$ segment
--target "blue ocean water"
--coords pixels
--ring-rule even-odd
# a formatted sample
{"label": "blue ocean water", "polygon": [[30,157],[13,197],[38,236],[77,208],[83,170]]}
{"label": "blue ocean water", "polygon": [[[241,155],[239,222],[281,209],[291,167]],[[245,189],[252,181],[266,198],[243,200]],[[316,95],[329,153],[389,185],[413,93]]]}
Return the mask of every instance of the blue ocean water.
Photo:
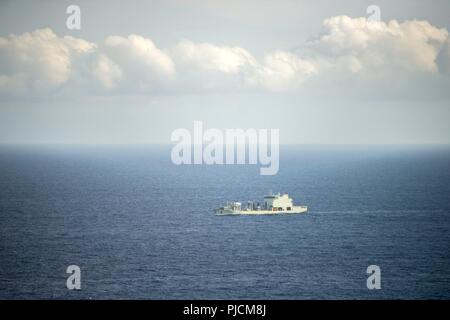
{"label": "blue ocean water", "polygon": [[[1,146],[0,151],[0,298],[108,299],[113,298],[166,299],[294,299],[450,298],[450,147],[394,146],[282,146],[279,173],[274,176],[261,176],[257,165],[174,166],[170,159],[170,146]],[[213,209],[229,200],[259,200],[270,190],[290,193],[296,203],[310,206],[308,214],[287,216],[214,216]],[[78,291],[66,289],[66,267],[73,264],[80,266],[82,289]],[[373,263],[381,268],[381,290],[368,290],[366,268]]]}

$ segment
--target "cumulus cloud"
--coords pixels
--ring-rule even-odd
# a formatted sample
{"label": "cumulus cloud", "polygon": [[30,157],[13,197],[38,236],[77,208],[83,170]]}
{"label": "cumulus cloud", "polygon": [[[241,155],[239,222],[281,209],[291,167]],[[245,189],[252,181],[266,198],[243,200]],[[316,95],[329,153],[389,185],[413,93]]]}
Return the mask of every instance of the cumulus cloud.
{"label": "cumulus cloud", "polygon": [[303,59],[296,55],[289,52],[277,51],[278,52],[268,54],[264,57],[263,62],[259,65],[257,67],[250,76],[248,82],[252,85],[257,87],[259,86],[272,91],[281,91],[298,87],[300,85],[306,80],[317,72],[315,64],[311,61]]}
{"label": "cumulus cloud", "polygon": [[342,72],[358,73],[371,75],[388,70],[396,72],[437,72],[438,70],[435,60],[444,43],[448,38],[448,31],[442,28],[438,28],[425,21],[407,21],[400,23],[394,20],[387,23],[382,21],[369,21],[365,18],[352,18],[345,16],[337,16],[324,21],[324,34],[306,45],[305,49],[310,56],[320,60],[318,64],[326,69],[333,68]]}
{"label": "cumulus cloud", "polygon": [[337,16],[324,20],[322,33],[292,52],[280,51],[270,52],[257,59],[246,49],[234,46],[217,45],[212,43],[196,43],[189,40],[182,40],[172,48],[164,49],[158,48],[152,40],[138,35],[107,37],[103,43],[97,45],[88,41],[67,36],[59,37],[49,29],[43,29],[17,36],[13,35],[0,39],[0,92],[4,94],[51,93],[64,86],[69,87],[74,79],[88,87],[94,87],[101,91],[125,93],[134,92],[150,94],[166,90],[172,92],[186,92],[236,90],[294,91],[314,83],[334,79],[373,85],[384,85],[395,79],[407,89],[410,79],[439,78],[450,73],[450,43],[448,30],[431,25],[428,21],[369,21],[365,18],[352,18],[345,16]]}
{"label": "cumulus cloud", "polygon": [[182,40],[174,47],[169,51],[176,64],[177,68],[177,85],[181,90],[202,91],[215,90],[220,91],[235,90],[244,87],[249,72],[257,67],[257,60],[246,50],[239,47],[221,46],[210,43],[197,43],[187,40]]}
{"label": "cumulus cloud", "polygon": [[124,90],[140,92],[150,92],[161,87],[161,85],[167,84],[175,76],[175,66],[171,58],[154,44],[152,40],[134,34],[127,37],[111,36],[106,39],[102,49],[107,56],[99,60],[100,65],[97,65],[97,77],[110,88],[122,85]]}
{"label": "cumulus cloud", "polygon": [[0,38],[0,92],[8,94],[18,95],[32,93],[46,93],[55,89],[66,83],[69,79],[73,71],[73,67],[77,60],[95,50],[96,45],[87,41],[69,36],[59,37],[51,30],[47,28],[24,34],[18,36],[12,35],[6,38]]}
{"label": "cumulus cloud", "polygon": [[266,55],[260,62],[246,50],[239,47],[220,46],[209,43],[195,43],[184,39],[175,48],[172,53],[182,77],[185,76],[186,82],[205,89],[219,89],[224,87],[236,90],[259,88],[275,91],[281,91],[288,88],[294,88],[315,73],[315,66],[310,62],[305,60],[290,52],[277,51]]}
{"label": "cumulus cloud", "polygon": [[199,70],[210,72],[218,72],[228,74],[235,74],[240,72],[247,66],[252,66],[256,65],[256,61],[250,53],[244,49],[239,47],[218,46],[210,43],[197,43],[187,40],[183,40],[178,44],[173,52],[179,63],[188,69]]}
{"label": "cumulus cloud", "polygon": [[108,90],[116,88],[121,80],[123,75],[122,70],[119,66],[110,59],[107,55],[103,54],[99,54],[96,60],[93,64],[92,69],[92,74],[99,82],[102,87]]}

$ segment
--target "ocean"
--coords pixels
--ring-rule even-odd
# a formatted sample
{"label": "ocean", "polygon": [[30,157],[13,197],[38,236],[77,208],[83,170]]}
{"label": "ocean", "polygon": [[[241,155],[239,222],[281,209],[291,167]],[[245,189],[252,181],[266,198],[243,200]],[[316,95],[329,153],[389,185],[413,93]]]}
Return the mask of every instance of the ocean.
{"label": "ocean", "polygon": [[[450,148],[446,146],[281,146],[280,169],[276,176],[260,176],[259,165],[174,165],[170,158],[171,146],[0,146],[0,299],[450,299]],[[308,214],[271,216],[216,216],[212,210],[228,201],[261,200],[268,191],[289,193],[295,203],[309,206]],[[366,286],[368,265],[378,265],[381,270],[381,290],[369,290]],[[81,290],[67,290],[68,265],[78,265],[81,270]]]}

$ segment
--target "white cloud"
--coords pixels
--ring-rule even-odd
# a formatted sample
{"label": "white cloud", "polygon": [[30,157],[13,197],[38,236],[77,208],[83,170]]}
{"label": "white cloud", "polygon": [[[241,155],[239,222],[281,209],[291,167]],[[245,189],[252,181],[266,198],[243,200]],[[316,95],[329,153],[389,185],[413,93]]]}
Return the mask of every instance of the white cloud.
{"label": "white cloud", "polygon": [[292,88],[299,84],[315,73],[315,66],[310,62],[302,59],[293,53],[280,51],[267,54],[260,62],[244,49],[239,47],[220,46],[209,43],[195,43],[184,39],[172,50],[172,54],[179,70],[185,78],[185,83],[190,83],[199,86],[203,89],[220,90],[225,87],[233,90],[260,88],[272,91],[281,91],[288,88]]}
{"label": "white cloud", "polygon": [[302,84],[302,83],[317,72],[316,67],[313,62],[303,59],[296,55],[288,52],[278,51],[265,56],[262,63],[258,65],[250,76],[248,82],[257,87],[260,86],[271,91],[281,91],[295,88]]}
{"label": "white cloud", "polygon": [[93,65],[92,70],[93,75],[100,83],[103,88],[108,89],[113,89],[117,87],[118,83],[122,78],[123,72],[122,74],[122,69],[109,58],[104,54],[99,54],[98,58]]}
{"label": "white cloud", "polygon": [[[152,40],[134,34],[127,37],[111,36],[106,39],[102,48],[109,59],[108,66],[116,66],[114,71],[115,77],[114,86],[119,82],[118,70],[121,69],[120,81],[123,88],[119,88],[128,91],[147,92],[151,92],[170,82],[175,74],[175,66],[171,58],[161,50],[155,46]],[[104,75],[97,73],[98,78],[104,78],[104,76],[109,79],[111,75],[111,69],[107,67],[103,70],[108,74]]]}
{"label": "white cloud", "polygon": [[429,72],[433,73],[438,71],[435,60],[442,46],[448,38],[447,30],[438,28],[425,21],[407,21],[400,23],[394,20],[387,23],[382,21],[368,21],[364,18],[352,18],[345,16],[337,16],[324,21],[325,33],[316,40],[307,44],[306,50],[311,57],[321,59],[326,70],[332,68],[337,71],[363,74],[369,76],[391,71],[398,75],[398,72],[404,73],[417,72]]}
{"label": "white cloud", "polygon": [[210,43],[197,43],[187,40],[181,40],[174,48],[169,51],[177,66],[177,88],[182,91],[222,91],[237,90],[245,87],[247,74],[257,67],[257,61],[249,52],[244,49],[239,47],[221,46]]}
{"label": "white cloud", "polygon": [[197,43],[187,40],[182,40],[176,47],[173,53],[179,64],[189,69],[200,70],[211,72],[218,72],[228,74],[235,74],[240,72],[246,67],[256,65],[256,61],[251,54],[244,49],[239,47],[218,46],[210,43]]}
{"label": "white cloud", "polygon": [[68,36],[62,37],[58,37],[51,29],[41,29],[30,33],[25,33],[19,36],[13,35],[6,38],[0,38],[0,92],[4,94],[23,95],[21,94],[45,93],[54,90],[68,81],[73,71],[73,65],[76,60],[85,55],[91,52],[96,48],[95,44],[79,39]]}
{"label": "white cloud", "polygon": [[111,93],[118,92],[122,93],[133,92],[153,94],[161,91],[176,92],[190,92],[240,90],[295,91],[301,88],[308,88],[309,83],[320,84],[339,79],[340,84],[353,88],[354,82],[361,86],[385,86],[395,82],[396,88],[403,87],[407,90],[414,91],[408,85],[413,82],[432,78],[439,82],[443,75],[450,74],[450,43],[448,30],[433,26],[428,21],[382,22],[369,22],[364,18],[351,18],[344,15],[325,19],[322,33],[302,46],[295,52],[279,51],[269,52],[259,60],[244,48],[183,40],[170,49],[164,50],[157,47],[152,40],[138,35],[120,36],[110,36],[100,45],[68,36],[59,37],[49,29],[43,29],[17,36],[13,35],[0,39],[0,92],[4,94],[51,93],[65,85],[69,91],[74,83]]}

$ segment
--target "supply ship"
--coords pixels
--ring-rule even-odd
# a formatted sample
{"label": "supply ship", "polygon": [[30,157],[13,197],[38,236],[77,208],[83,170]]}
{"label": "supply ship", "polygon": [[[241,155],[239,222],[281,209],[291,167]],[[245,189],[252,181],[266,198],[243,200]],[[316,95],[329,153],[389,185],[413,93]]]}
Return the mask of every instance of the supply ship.
{"label": "supply ship", "polygon": [[247,206],[243,207],[241,202],[230,202],[225,205],[214,210],[217,215],[263,215],[286,214],[298,214],[307,212],[307,206],[295,206],[292,199],[290,198],[288,194],[279,194],[271,194],[264,196],[264,200],[261,204],[258,202],[252,201],[248,201]]}

